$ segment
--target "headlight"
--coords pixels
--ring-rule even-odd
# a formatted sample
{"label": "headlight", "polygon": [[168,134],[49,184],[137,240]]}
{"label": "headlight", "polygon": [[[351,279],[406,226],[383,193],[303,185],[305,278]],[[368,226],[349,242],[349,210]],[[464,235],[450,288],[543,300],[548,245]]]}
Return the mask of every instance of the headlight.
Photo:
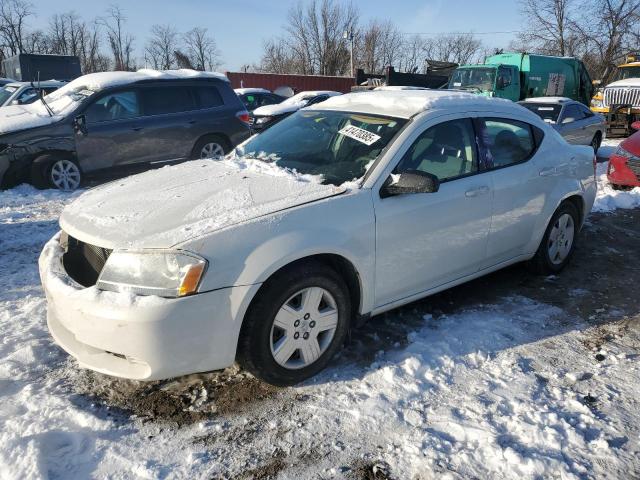
{"label": "headlight", "polygon": [[256,121],[254,122],[257,124],[262,124],[267,123],[272,120],[272,117],[268,116],[264,117],[258,117]]}
{"label": "headlight", "polygon": [[196,293],[202,277],[207,267],[207,261],[195,254],[170,250],[159,250],[157,251],[115,251],[109,256],[96,284],[98,289],[121,292],[129,292],[140,295],[155,295],[163,297],[180,297]]}
{"label": "headlight", "polygon": [[621,146],[618,146],[615,152],[614,151],[614,155],[625,158],[626,159],[637,159],[638,157],[626,150]]}

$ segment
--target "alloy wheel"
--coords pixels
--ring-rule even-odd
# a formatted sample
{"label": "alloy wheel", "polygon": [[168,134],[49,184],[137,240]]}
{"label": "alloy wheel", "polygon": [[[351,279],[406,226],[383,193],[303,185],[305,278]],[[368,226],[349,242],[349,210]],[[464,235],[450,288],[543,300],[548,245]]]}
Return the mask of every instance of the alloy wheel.
{"label": "alloy wheel", "polygon": [[569,213],[564,213],[557,219],[549,235],[548,252],[550,261],[555,265],[559,265],[566,259],[570,252],[573,245],[575,231],[573,218]]}
{"label": "alloy wheel", "polygon": [[51,181],[53,185],[60,190],[69,191],[75,190],[79,187],[81,179],[81,173],[79,167],[74,162],[67,160],[57,160],[52,166],[50,176]]}
{"label": "alloy wheel", "polygon": [[223,147],[219,144],[215,142],[211,142],[205,144],[202,148],[200,154],[200,159],[211,158],[218,158],[224,156],[224,151]]}
{"label": "alloy wheel", "polygon": [[319,287],[308,287],[294,294],[280,307],[273,321],[270,336],[271,353],[275,361],[281,366],[288,369],[298,369],[306,367],[314,363],[329,347],[334,337],[338,324],[338,311],[336,301],[328,291]]}

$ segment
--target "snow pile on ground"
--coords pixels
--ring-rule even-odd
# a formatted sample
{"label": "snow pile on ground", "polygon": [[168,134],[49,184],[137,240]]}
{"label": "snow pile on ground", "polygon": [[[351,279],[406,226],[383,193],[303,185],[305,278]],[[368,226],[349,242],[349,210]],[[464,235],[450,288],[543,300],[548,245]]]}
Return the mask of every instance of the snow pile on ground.
{"label": "snow pile on ground", "polygon": [[597,164],[596,174],[598,182],[598,191],[594,205],[592,210],[596,212],[610,212],[619,208],[627,209],[640,207],[640,187],[636,187],[630,190],[615,190],[609,182],[607,178],[607,172],[608,162]]}

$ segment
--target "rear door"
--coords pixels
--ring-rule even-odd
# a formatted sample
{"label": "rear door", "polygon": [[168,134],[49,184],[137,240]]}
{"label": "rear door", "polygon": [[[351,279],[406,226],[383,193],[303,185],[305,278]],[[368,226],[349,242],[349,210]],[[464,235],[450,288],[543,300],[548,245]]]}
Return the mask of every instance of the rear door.
{"label": "rear door", "polygon": [[196,141],[192,132],[193,127],[198,121],[193,112],[196,108],[195,101],[191,87],[187,85],[169,84],[163,85],[143,86],[140,90],[144,120],[143,133],[141,143],[146,155],[140,161],[153,162],[166,162],[186,159]]}
{"label": "rear door", "polygon": [[139,97],[137,89],[125,89],[117,91],[106,93],[98,97],[81,112],[86,118],[86,133],[75,133],[76,149],[79,161],[83,171],[87,172],[135,162],[147,156],[146,148],[142,141],[142,121]]}

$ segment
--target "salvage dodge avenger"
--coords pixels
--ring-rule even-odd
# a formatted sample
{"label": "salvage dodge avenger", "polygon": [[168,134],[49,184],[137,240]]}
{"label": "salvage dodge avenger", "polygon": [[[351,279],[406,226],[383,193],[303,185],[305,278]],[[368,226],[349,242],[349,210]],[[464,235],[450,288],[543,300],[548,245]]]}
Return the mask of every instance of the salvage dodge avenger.
{"label": "salvage dodge avenger", "polygon": [[40,273],[48,301],[48,325],[54,339],[84,367],[125,378],[149,380],[225,368],[235,362],[265,381],[277,385],[293,385],[321,371],[342,345],[350,328],[375,315],[523,260],[541,272],[559,272],[571,258],[577,236],[594,201],[596,191],[593,148],[569,145],[537,116],[514,103],[457,92],[407,90],[363,92],[336,97],[298,112],[242,144],[222,160],[200,160],[145,173],[89,190],[67,207],[60,216],[61,231],[46,244],[40,258]]}

